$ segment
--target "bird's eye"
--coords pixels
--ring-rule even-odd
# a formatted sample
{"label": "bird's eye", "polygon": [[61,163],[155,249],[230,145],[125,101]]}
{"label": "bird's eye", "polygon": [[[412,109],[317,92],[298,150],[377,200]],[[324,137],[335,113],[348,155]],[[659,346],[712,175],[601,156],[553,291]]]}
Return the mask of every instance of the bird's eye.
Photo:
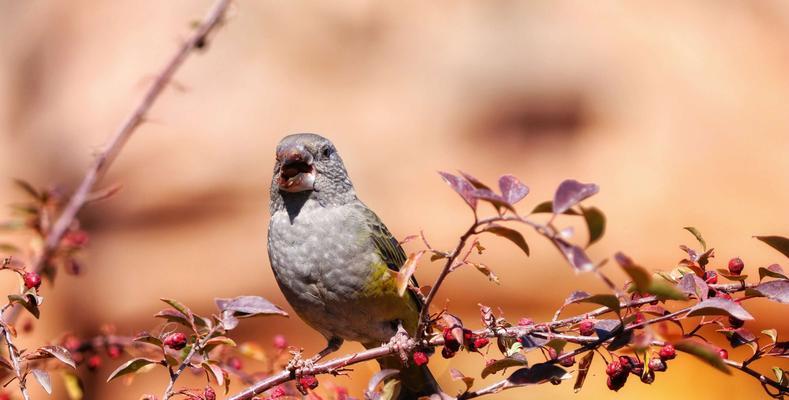
{"label": "bird's eye", "polygon": [[333,150],[331,146],[327,146],[322,150],[322,154],[324,158],[329,158],[333,152]]}

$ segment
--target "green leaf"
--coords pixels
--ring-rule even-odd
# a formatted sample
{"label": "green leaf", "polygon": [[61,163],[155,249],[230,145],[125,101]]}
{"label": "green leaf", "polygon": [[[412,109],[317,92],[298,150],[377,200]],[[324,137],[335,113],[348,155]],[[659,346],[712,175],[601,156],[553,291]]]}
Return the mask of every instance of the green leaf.
{"label": "green leaf", "polygon": [[577,301],[583,303],[589,303],[598,304],[609,308],[618,313],[620,309],[620,304],[618,299],[615,295],[609,294],[600,294],[596,295],[593,295],[587,298]]}
{"label": "green leaf", "polygon": [[776,329],[765,329],[760,332],[771,338],[773,344],[774,343],[777,341],[778,333]]}
{"label": "green leaf", "polygon": [[[553,213],[553,201],[544,201],[536,206],[531,212],[530,214],[543,213]],[[582,215],[576,211],[572,209],[569,209],[562,213],[568,215]]]}
{"label": "green leaf", "polygon": [[494,374],[511,367],[517,367],[528,366],[528,362],[525,356],[520,354],[516,354],[510,357],[499,359],[488,365],[482,370],[481,376],[483,379],[490,375]]}
{"label": "green leaf", "polygon": [[728,269],[718,268],[717,270],[719,275],[729,280],[734,281],[745,281],[748,277],[748,275],[739,275],[731,274]]}
{"label": "green leaf", "polygon": [[145,358],[134,358],[119,366],[116,370],[112,372],[107,380],[109,382],[121,376],[129,374],[136,373],[146,366],[159,363],[159,361],[149,359]]}
{"label": "green leaf", "polygon": [[717,347],[704,343],[689,339],[686,339],[674,344],[674,347],[678,350],[693,355],[717,369],[727,374],[731,374],[729,369],[719,354],[719,350]]}
{"label": "green leaf", "polygon": [[223,336],[219,336],[210,339],[205,342],[204,348],[207,353],[216,347],[222,345],[224,345],[232,347],[236,347],[236,342],[231,339],[227,337]]}
{"label": "green leaf", "polygon": [[784,237],[780,236],[754,236],[759,240],[767,244],[782,253],[784,256],[789,257],[789,238]]}
{"label": "green leaf", "polygon": [[513,229],[498,225],[491,225],[482,231],[485,232],[489,232],[502,237],[506,238],[515,244],[528,256],[530,255],[530,250],[528,245],[521,233]]}
{"label": "green leaf", "polygon": [[699,230],[698,230],[694,227],[685,227],[682,229],[684,229],[690,232],[697,240],[702,246],[703,250],[706,251],[707,249],[707,245],[701,234]]}
{"label": "green leaf", "polygon": [[34,187],[33,185],[28,182],[21,179],[13,179],[15,185],[31,197],[36,200],[40,200],[44,197]]}
{"label": "green leaf", "polygon": [[600,239],[601,239],[605,231],[606,220],[604,214],[597,207],[588,207],[590,208],[581,207],[588,230],[589,234],[589,239],[587,244],[587,248]]}
{"label": "green leaf", "polygon": [[657,281],[653,280],[647,288],[646,293],[651,294],[657,296],[661,300],[665,299],[678,300],[686,300],[687,298],[684,293],[675,286],[667,282],[661,281]]}
{"label": "green leaf", "polygon": [[190,309],[181,303],[173,299],[169,299],[163,298],[159,299],[169,305],[182,314],[191,325],[194,321],[194,315]]}
{"label": "green leaf", "polygon": [[505,388],[539,384],[564,380],[572,378],[571,374],[562,368],[551,363],[546,362],[537,364],[530,368],[522,368],[515,371],[507,378]]}
{"label": "green leaf", "polygon": [[145,332],[138,335],[138,336],[133,339],[133,341],[143,343],[148,343],[156,346],[161,348],[163,345],[162,340],[149,334]]}
{"label": "green leaf", "polygon": [[66,392],[70,400],[82,400],[84,395],[84,388],[82,383],[79,377],[73,373],[69,372],[64,372],[62,375]]}

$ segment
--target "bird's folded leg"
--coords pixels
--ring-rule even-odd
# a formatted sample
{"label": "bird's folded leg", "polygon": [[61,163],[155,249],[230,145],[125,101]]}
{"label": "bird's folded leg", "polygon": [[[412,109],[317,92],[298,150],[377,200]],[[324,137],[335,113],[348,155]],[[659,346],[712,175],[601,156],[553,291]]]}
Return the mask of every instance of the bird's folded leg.
{"label": "bird's folded leg", "polygon": [[314,375],[315,364],[324,357],[338,350],[343,343],[342,339],[334,337],[328,340],[327,346],[316,355],[308,359],[302,358],[302,351],[292,352],[293,356],[286,366],[286,370],[290,371],[291,376],[295,378],[307,375]]}
{"label": "bird's folded leg", "polygon": [[408,363],[410,350],[414,348],[415,342],[409,335],[406,330],[402,327],[402,323],[398,322],[398,327],[396,332],[386,345],[391,351],[397,353],[404,365]]}

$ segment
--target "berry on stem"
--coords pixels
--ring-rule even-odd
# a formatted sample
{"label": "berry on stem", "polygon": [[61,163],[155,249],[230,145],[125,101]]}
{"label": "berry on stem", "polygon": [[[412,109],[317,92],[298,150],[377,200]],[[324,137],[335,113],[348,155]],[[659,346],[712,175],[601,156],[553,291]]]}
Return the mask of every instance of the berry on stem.
{"label": "berry on stem", "polygon": [[730,260],[728,264],[728,268],[729,272],[733,275],[740,275],[744,268],[744,264],[743,262],[739,257],[735,257]]}
{"label": "berry on stem", "polygon": [[166,337],[164,341],[164,345],[171,348],[175,350],[181,350],[186,346],[187,342],[187,338],[185,334],[180,332],[175,332],[170,334]]}
{"label": "berry on stem", "polygon": [[676,356],[676,351],[673,345],[669,344],[666,344],[660,349],[659,354],[660,359],[664,361],[674,359]]}
{"label": "berry on stem", "polygon": [[318,382],[317,378],[313,375],[305,375],[299,378],[299,384],[303,387],[307,389],[313,390],[318,387]]}
{"label": "berry on stem", "polygon": [[38,289],[42,283],[41,278],[39,274],[35,272],[26,272],[23,276],[24,285],[28,289],[34,289],[32,288]]}
{"label": "berry on stem", "polygon": [[414,363],[418,366],[421,366],[427,364],[429,360],[428,356],[423,352],[419,351],[417,351],[413,353],[413,359]]}
{"label": "berry on stem", "polygon": [[724,359],[728,359],[728,351],[724,349],[720,349],[718,353],[721,358]]}
{"label": "berry on stem", "polygon": [[594,322],[590,320],[583,320],[579,325],[579,331],[580,335],[585,336],[591,336],[595,333],[594,326]]}
{"label": "berry on stem", "polygon": [[208,386],[204,389],[204,393],[203,396],[205,400],[216,400],[216,394],[214,390],[209,386]]}
{"label": "berry on stem", "polygon": [[441,353],[443,358],[448,359],[454,357],[455,353],[455,351],[454,351],[448,347],[444,346]]}
{"label": "berry on stem", "polygon": [[102,361],[100,356],[96,355],[92,355],[88,360],[87,365],[89,369],[93,371],[94,370],[98,369],[101,365]]}

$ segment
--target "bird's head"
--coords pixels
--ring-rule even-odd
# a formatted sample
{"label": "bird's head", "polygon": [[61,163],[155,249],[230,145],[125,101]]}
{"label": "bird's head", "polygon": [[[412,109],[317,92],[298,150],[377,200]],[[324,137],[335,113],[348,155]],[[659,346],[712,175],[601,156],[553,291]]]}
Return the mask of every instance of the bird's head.
{"label": "bird's head", "polygon": [[310,192],[310,196],[324,201],[335,202],[341,198],[355,196],[353,188],[343,163],[335,147],[331,141],[319,135],[307,133],[288,135],[281,140],[277,147],[272,186],[272,198],[275,194],[284,195]]}

